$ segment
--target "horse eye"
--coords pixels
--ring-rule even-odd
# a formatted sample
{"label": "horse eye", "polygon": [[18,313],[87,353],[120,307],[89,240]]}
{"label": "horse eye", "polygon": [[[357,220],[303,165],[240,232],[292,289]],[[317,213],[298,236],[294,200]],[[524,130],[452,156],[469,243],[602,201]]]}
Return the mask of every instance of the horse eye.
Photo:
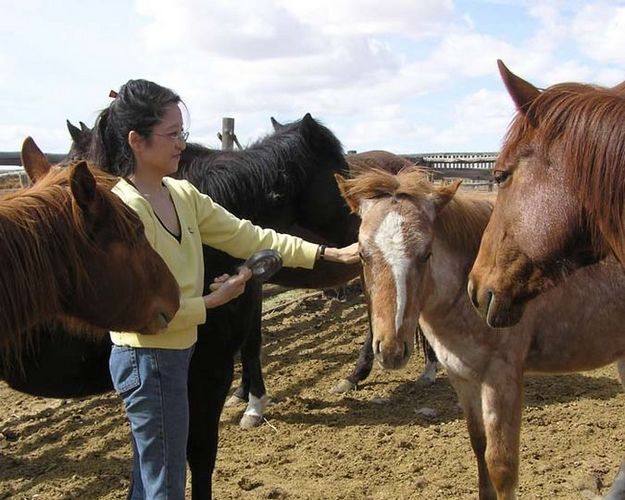
{"label": "horse eye", "polygon": [[427,262],[430,258],[432,256],[432,252],[431,251],[421,256],[420,259],[423,262]]}
{"label": "horse eye", "polygon": [[499,170],[495,170],[493,173],[493,179],[496,184],[501,185],[511,176],[511,173],[507,171]]}

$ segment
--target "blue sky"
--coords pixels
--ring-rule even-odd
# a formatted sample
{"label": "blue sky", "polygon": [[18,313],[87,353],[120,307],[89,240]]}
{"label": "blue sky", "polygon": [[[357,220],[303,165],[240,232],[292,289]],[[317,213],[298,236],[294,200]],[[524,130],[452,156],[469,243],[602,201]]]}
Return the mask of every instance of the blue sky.
{"label": "blue sky", "polygon": [[496,59],[501,57],[510,69],[541,87],[571,79],[612,86],[625,79],[625,1],[564,1],[342,0],[129,0],[87,1],[0,0],[0,151],[18,150],[24,137],[29,134],[48,152],[65,152],[70,144],[64,119],[91,125],[98,111],[108,103],[108,92],[131,78],[147,78],[177,90],[189,107],[191,140],[218,147],[216,136],[223,116],[234,116],[238,138],[245,145],[270,132],[270,115],[285,123],[310,113],[330,127],[349,150],[385,149],[399,153],[497,150],[514,110],[497,74]]}

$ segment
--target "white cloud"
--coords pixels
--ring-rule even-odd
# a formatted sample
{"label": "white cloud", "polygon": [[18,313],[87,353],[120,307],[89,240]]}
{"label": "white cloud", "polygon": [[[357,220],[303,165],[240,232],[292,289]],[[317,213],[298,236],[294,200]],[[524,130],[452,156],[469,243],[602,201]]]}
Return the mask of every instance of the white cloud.
{"label": "white cloud", "polygon": [[496,59],[507,59],[519,51],[506,42],[485,34],[468,31],[463,33],[452,33],[442,39],[440,44],[429,57],[432,67],[439,65],[454,73],[469,77],[492,75],[496,69]]}
{"label": "white cloud", "polygon": [[623,48],[625,44],[625,6],[610,4],[606,2],[597,2],[583,7],[573,20],[572,29],[573,34],[580,50],[591,59],[606,64],[625,64],[625,52]]}
{"label": "white cloud", "polygon": [[[333,120],[345,115],[361,115],[363,109],[394,105],[447,85],[450,80],[447,71],[442,71],[432,62],[411,61],[404,53],[405,45],[397,45],[393,38],[401,35],[414,39],[441,29],[453,11],[452,3],[397,1],[383,10],[374,1],[312,2],[212,2],[209,10],[195,0],[178,1],[176,13],[172,15],[170,3],[138,1],[139,12],[151,19],[144,34],[146,42],[155,52],[166,53],[174,65],[163,66],[161,81],[166,81],[183,95],[191,110],[193,127],[199,126],[197,116],[212,114],[235,115],[242,124],[246,118],[274,115],[301,116],[306,112]],[[162,34],[172,24],[175,32],[166,37]],[[370,124],[379,119],[375,114],[368,114]],[[211,136],[202,126],[197,135]],[[175,31],[182,25],[186,28],[184,34]]]}
{"label": "white cloud", "polygon": [[599,83],[597,76],[591,67],[588,65],[575,60],[566,60],[554,65],[543,72],[543,80],[549,85],[562,82],[588,82]]}
{"label": "white cloud", "polygon": [[[456,104],[453,119],[453,124],[448,128],[439,132],[432,137],[433,144],[439,145],[439,149],[450,149],[475,150],[475,145],[480,144],[482,149],[497,150],[501,140],[514,114],[515,110],[511,100],[506,92],[492,91],[484,89],[480,90],[467,96]],[[497,138],[496,145],[492,138]]]}
{"label": "white cloud", "polygon": [[[146,77],[179,91],[191,111],[193,137],[215,145],[221,116],[235,116],[240,141],[245,144],[270,131],[268,118],[272,115],[284,121],[301,118],[307,111],[324,120],[349,149],[383,148],[404,152],[450,149],[496,148],[509,122],[511,105],[497,74],[495,60],[501,57],[516,74],[542,87],[564,80],[589,81],[611,85],[625,79],[625,15],[622,1],[589,3],[578,0],[526,1],[510,10],[524,9],[523,27],[513,15],[495,19],[493,12],[505,12],[508,0],[455,3],[451,0],[314,0],[177,0],[135,0],[136,13],[128,11],[114,34],[108,31],[113,14],[126,6],[123,0],[110,0],[106,7],[67,0],[75,7],[61,14],[42,0],[25,0],[3,10],[0,27],[28,26],[15,34],[19,43],[0,49],[0,121],[3,149],[17,149],[24,132],[40,135],[45,147],[57,152],[66,149],[68,139],[64,123],[66,117],[91,123],[96,111],[108,102],[106,93],[130,78]],[[52,29],[62,22],[74,29],[56,32]],[[38,21],[31,14],[44,8]],[[506,26],[518,23],[508,34]],[[42,87],[41,73],[47,75]]]}
{"label": "white cloud", "polygon": [[152,19],[152,23],[146,27],[144,34],[146,41],[151,48],[160,49],[174,47],[178,49],[200,48],[205,54],[247,60],[268,59],[323,52],[325,44],[323,39],[315,37],[310,29],[300,22],[285,9],[280,7],[270,0],[242,0],[235,2],[227,0],[217,0],[209,2],[201,0],[186,0],[177,2],[174,9],[169,1],[159,0],[137,0],[138,12]]}
{"label": "white cloud", "polygon": [[341,37],[348,36],[373,36],[387,34],[400,35],[411,38],[421,38],[439,33],[445,27],[454,11],[454,6],[452,0],[395,0],[381,4],[379,0],[319,0],[312,2],[308,0],[278,0],[278,4],[287,10],[303,24],[315,26],[322,34]]}
{"label": "white cloud", "polygon": [[63,149],[59,149],[59,144],[64,144],[69,146],[68,134],[66,129],[62,129],[36,126],[29,123],[21,123],[17,124],[9,125],[0,124],[0,151],[18,151],[22,143],[26,137],[31,136],[42,150],[55,153],[64,152],[69,148]]}

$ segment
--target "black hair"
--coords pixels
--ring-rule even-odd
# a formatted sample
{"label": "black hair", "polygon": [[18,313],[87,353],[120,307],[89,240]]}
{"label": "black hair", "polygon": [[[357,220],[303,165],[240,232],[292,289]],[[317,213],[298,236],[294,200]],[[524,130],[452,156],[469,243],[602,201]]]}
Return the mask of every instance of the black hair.
{"label": "black hair", "polygon": [[130,80],[120,88],[110,105],[101,112],[95,122],[89,156],[92,161],[101,168],[115,175],[126,177],[133,173],[135,169],[135,161],[133,152],[128,142],[128,133],[133,130],[146,139],[151,137],[153,127],[162,120],[167,106],[182,103],[181,98],[173,91],[148,80],[138,79]]}

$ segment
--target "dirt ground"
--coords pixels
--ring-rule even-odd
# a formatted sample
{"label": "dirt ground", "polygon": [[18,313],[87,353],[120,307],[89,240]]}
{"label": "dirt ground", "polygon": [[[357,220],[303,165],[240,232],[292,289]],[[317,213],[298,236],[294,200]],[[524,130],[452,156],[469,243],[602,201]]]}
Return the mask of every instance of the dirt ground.
{"label": "dirt ground", "polygon": [[[266,302],[264,326],[266,382],[274,404],[269,405],[266,424],[252,430],[241,430],[237,422],[244,408],[229,408],[224,412],[214,490],[216,499],[437,499],[477,497],[477,474],[464,423],[453,391],[442,372],[434,386],[420,389],[414,382],[424,362],[418,354],[403,371],[385,372],[376,366],[371,376],[359,390],[346,396],[330,394],[331,387],[352,368],[366,328],[365,309],[357,295],[343,301],[303,292],[296,301],[292,292]],[[128,430],[118,398],[111,394],[79,400],[47,400],[16,393],[3,384],[0,388],[0,499],[124,499],[130,470],[130,451]],[[625,400],[613,366],[592,373],[563,376],[531,377],[527,382],[521,449],[520,498],[590,498],[605,492],[617,470],[625,444]],[[427,417],[418,412],[425,407],[435,411],[435,416]]]}

